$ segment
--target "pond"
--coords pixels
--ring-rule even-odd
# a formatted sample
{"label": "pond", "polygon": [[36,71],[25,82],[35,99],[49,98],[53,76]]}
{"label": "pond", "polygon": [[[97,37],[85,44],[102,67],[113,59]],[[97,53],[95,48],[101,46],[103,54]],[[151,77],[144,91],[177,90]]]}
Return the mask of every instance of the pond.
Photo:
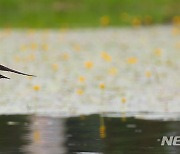
{"label": "pond", "polygon": [[88,154],[100,154],[98,153],[107,154],[141,154],[141,153],[145,154],[162,153],[160,154],[171,153],[180,153],[180,148],[177,146],[161,146],[161,140],[162,136],[171,136],[180,135],[179,131],[180,127],[180,121],[147,120],[145,120],[128,117],[109,117],[96,114],[94,115],[65,118],[50,117],[30,115],[4,115],[0,116],[0,153],[5,154],[32,154],[68,154],[75,153]]}

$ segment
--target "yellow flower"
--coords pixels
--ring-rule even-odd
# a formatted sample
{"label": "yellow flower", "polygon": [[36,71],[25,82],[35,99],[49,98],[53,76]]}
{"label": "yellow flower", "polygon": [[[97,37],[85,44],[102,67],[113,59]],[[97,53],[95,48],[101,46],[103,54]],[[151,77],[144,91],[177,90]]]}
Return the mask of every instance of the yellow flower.
{"label": "yellow flower", "polygon": [[180,42],[178,42],[175,44],[175,48],[180,49]]}
{"label": "yellow flower", "polygon": [[154,50],[154,54],[157,56],[161,56],[162,54],[162,49],[158,48]]}
{"label": "yellow flower", "polygon": [[28,56],[28,60],[32,61],[35,60],[35,55],[34,54],[31,54]]}
{"label": "yellow flower", "polygon": [[112,75],[116,75],[118,71],[117,68],[113,67],[110,69],[109,70],[109,74]]}
{"label": "yellow flower", "polygon": [[38,85],[34,85],[36,86],[33,86],[34,91],[39,91],[40,90],[40,86]]}
{"label": "yellow flower", "polygon": [[79,80],[80,84],[81,83],[85,82],[85,77],[84,76],[80,76],[78,80]]}
{"label": "yellow flower", "polygon": [[48,51],[48,44],[44,43],[43,45],[42,43],[42,48],[44,51]]}
{"label": "yellow flower", "polygon": [[52,68],[54,71],[58,71],[59,67],[58,64],[52,64]]}
{"label": "yellow flower", "polygon": [[20,51],[26,51],[27,50],[27,46],[26,45],[22,45],[21,47],[20,45]]}
{"label": "yellow flower", "polygon": [[81,49],[80,45],[78,44],[74,44],[73,48],[74,48],[75,51],[80,51]]}
{"label": "yellow flower", "polygon": [[36,50],[38,46],[36,43],[32,43],[31,45],[31,49],[34,50]]}
{"label": "yellow flower", "polygon": [[104,83],[100,83],[102,84],[99,84],[99,88],[101,89],[105,89],[105,87],[106,87]]}
{"label": "yellow flower", "polygon": [[103,16],[100,18],[100,22],[102,26],[106,26],[110,24],[110,20],[109,16]]}
{"label": "yellow flower", "polygon": [[146,71],[145,74],[146,77],[149,78],[153,75],[152,74],[150,71]]}
{"label": "yellow flower", "polygon": [[131,57],[127,59],[128,64],[136,64],[138,60],[137,59],[136,57]]}
{"label": "yellow flower", "polygon": [[180,16],[174,16],[172,20],[173,20],[173,24],[178,25],[180,25]]}
{"label": "yellow flower", "polygon": [[137,27],[138,26],[142,25],[140,24],[142,23],[140,18],[136,17],[135,16],[132,20],[132,25]]}
{"label": "yellow flower", "polygon": [[112,61],[112,57],[107,53],[106,52],[102,52],[101,55],[101,56],[105,61],[110,62]]}
{"label": "yellow flower", "polygon": [[61,60],[65,60],[65,61],[69,59],[69,54],[68,53],[64,53],[59,57],[63,59]]}
{"label": "yellow flower", "polygon": [[122,103],[126,103],[126,101],[127,101],[125,97],[124,96],[121,100]]}
{"label": "yellow flower", "polygon": [[85,92],[81,89],[77,89],[76,93],[79,95],[85,94],[83,93]]}
{"label": "yellow flower", "polygon": [[84,64],[87,69],[91,69],[93,66],[93,62],[89,61],[86,61],[85,64]]}
{"label": "yellow flower", "polygon": [[180,28],[176,27],[175,26],[172,30],[172,34],[175,35],[179,35],[180,33]]}

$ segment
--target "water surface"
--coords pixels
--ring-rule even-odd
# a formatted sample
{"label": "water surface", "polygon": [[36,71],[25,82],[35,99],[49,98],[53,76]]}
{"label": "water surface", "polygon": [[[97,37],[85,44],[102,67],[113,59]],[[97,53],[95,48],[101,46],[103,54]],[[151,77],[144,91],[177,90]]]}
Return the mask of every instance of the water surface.
{"label": "water surface", "polygon": [[163,154],[168,153],[180,153],[180,148],[177,146],[160,146],[160,140],[163,135],[171,136],[172,135],[180,135],[180,121],[171,121],[149,120],[139,120],[134,118],[104,117],[98,115],[84,116],[68,118],[59,118],[45,117],[30,115],[11,115],[7,116],[3,115],[5,116],[0,116],[0,154],[47,154],[58,154],[83,153],[92,153],[115,154],[142,154],[140,153],[146,154],[159,153]]}

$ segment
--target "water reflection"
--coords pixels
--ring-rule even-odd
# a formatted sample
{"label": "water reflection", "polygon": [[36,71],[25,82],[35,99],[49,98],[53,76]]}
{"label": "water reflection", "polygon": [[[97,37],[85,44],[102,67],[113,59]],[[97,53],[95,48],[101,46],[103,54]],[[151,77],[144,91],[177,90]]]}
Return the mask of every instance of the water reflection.
{"label": "water reflection", "polygon": [[[16,153],[20,154],[24,152],[21,152],[21,149],[22,145],[25,145],[29,143],[29,141],[25,138],[30,132],[27,126],[25,125],[28,123],[30,123],[28,116],[0,116],[0,153],[5,154],[9,154]],[[12,123],[15,122],[17,123]]]}
{"label": "water reflection", "polygon": [[22,150],[26,153],[41,154],[53,154],[66,153],[65,147],[64,144],[65,140],[64,123],[64,119],[53,118],[45,117],[38,117],[32,116],[30,121],[29,130],[30,130],[28,135],[27,137],[30,142],[29,143],[29,144],[23,146]]}
{"label": "water reflection", "polygon": [[132,118],[117,118],[103,117],[99,115],[84,116],[68,118],[56,118],[44,117],[21,115],[14,115],[12,116],[0,116],[0,153],[7,154],[15,153],[20,154],[66,154],[84,152],[100,153],[109,154],[120,154],[127,153],[125,154],[140,153],[148,154],[151,153],[180,153],[180,148],[177,146],[160,146],[160,142],[158,140],[164,135],[170,136],[171,135],[180,135],[179,130],[180,126],[180,122],[176,121],[167,121],[139,120]]}
{"label": "water reflection", "polygon": [[68,153],[77,152],[102,152],[103,150],[103,146],[104,146],[103,142],[100,138],[99,131],[99,117],[97,116],[90,116],[82,117],[82,116],[78,118],[68,118],[66,121],[66,132],[67,136],[66,145],[68,152]]}

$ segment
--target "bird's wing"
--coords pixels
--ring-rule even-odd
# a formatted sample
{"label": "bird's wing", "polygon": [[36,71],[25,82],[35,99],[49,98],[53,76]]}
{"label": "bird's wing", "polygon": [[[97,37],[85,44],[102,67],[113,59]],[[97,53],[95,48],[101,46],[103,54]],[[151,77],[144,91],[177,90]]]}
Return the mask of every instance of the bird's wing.
{"label": "bird's wing", "polygon": [[0,65],[0,70],[2,71],[6,71],[15,73],[28,76],[33,76],[35,75],[31,75],[17,71],[9,68],[2,65]]}
{"label": "bird's wing", "polygon": [[7,77],[0,74],[0,80],[2,78],[9,79],[11,79]]}

